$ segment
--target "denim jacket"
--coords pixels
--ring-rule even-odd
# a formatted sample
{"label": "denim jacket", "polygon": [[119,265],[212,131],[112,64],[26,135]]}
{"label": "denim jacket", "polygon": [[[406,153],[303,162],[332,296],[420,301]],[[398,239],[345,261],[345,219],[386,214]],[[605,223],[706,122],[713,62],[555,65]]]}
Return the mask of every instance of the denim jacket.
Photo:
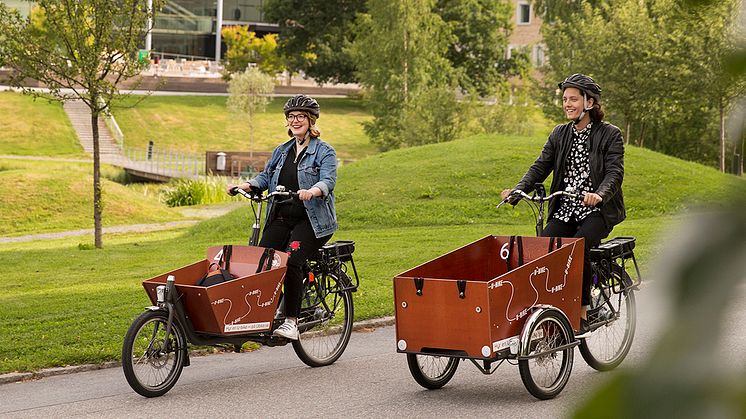
{"label": "denim jacket", "polygon": [[[338,228],[333,190],[336,183],[336,172],[337,166],[335,149],[319,138],[311,138],[306,150],[298,163],[298,183],[301,189],[310,189],[317,186],[322,192],[322,196],[303,202],[316,237],[320,238],[333,234]],[[249,181],[251,185],[262,190],[274,191],[277,187],[281,169],[295,140],[291,138],[289,141],[278,146],[273,152],[265,167],[259,175]],[[272,209],[271,200],[267,206],[267,218],[268,220]]]}

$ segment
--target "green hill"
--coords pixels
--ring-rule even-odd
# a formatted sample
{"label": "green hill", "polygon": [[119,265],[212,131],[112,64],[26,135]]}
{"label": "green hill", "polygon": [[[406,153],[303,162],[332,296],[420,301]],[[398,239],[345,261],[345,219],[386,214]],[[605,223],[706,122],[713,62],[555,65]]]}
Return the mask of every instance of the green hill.
{"label": "green hill", "polygon": [[[202,153],[207,150],[248,151],[250,147],[246,116],[237,116],[226,109],[227,96],[151,96],[146,98],[135,107],[119,107],[112,110],[125,136],[125,143],[131,147],[145,148],[149,140],[153,140],[157,148],[176,150],[192,153]],[[323,137],[333,145],[342,159],[356,159],[375,154],[377,150],[364,135],[361,123],[372,119],[360,100],[343,98],[319,98],[321,113],[318,123]],[[253,149],[257,151],[270,151],[278,144],[287,139],[285,121],[281,109],[287,98],[273,98],[265,112],[256,114],[253,141]]]}
{"label": "green hill", "polygon": [[[31,162],[6,160],[0,160],[0,199],[2,210],[0,214],[0,236],[11,236],[69,230],[93,228],[93,195],[92,190],[93,180],[89,164],[64,163],[48,161],[35,161]],[[104,211],[103,226],[128,224],[149,223],[174,220],[183,218],[177,210],[168,208],[150,198],[143,197],[132,189],[102,177]]]}
{"label": "green hill", "polygon": [[[355,260],[362,284],[354,297],[356,320],[393,314],[392,277],[402,271],[488,234],[532,234],[532,219],[521,204],[514,209],[494,210],[499,190],[514,185],[540,150],[545,139],[483,135],[447,143],[383,153],[340,168],[337,191],[339,216],[342,228],[333,238],[356,240]],[[104,250],[79,250],[80,238],[0,245],[0,277],[5,278],[4,292],[0,296],[0,372],[36,370],[43,367],[117,360],[121,353],[122,337],[133,320],[149,303],[140,283],[145,279],[203,258],[206,246],[246,242],[249,231],[249,212],[246,207],[186,229],[144,234],[106,235]],[[611,234],[638,236],[638,245],[635,250],[645,275],[654,254],[666,243],[658,238],[683,208],[744,193],[744,180],[719,173],[715,170],[628,146],[624,189],[630,217]],[[22,214],[49,200],[49,207],[69,205],[64,201],[82,201],[57,211],[78,213],[88,228],[90,205],[83,202],[90,188],[90,179],[83,173],[71,175],[60,166],[48,165],[49,174],[35,174],[30,184],[11,164],[0,162],[0,177],[7,191],[0,195],[0,202],[12,202],[11,212]],[[109,181],[105,182],[105,217],[120,216],[115,200],[138,206],[138,197]],[[55,208],[49,208],[36,221],[42,226],[54,225]],[[49,184],[58,182],[61,190],[45,192]]]}
{"label": "green hill", "polygon": [[64,111],[61,104],[31,97],[12,92],[0,92],[0,126],[2,130],[0,137],[0,154],[88,158],[81,146],[69,120]]}
{"label": "green hill", "polygon": [[[376,155],[340,169],[337,188],[339,219],[348,228],[444,225],[480,223],[524,224],[529,220],[525,204],[517,206],[515,211],[493,209],[499,201],[499,192],[516,184],[541,151],[545,138],[512,137],[489,135],[479,135],[450,142],[394,151]],[[629,220],[674,214],[692,206],[720,200],[734,191],[746,192],[746,182],[742,179],[720,173],[712,168],[678,159],[633,146],[627,146],[625,156],[625,177],[623,187]],[[544,184],[549,187],[551,176]]]}

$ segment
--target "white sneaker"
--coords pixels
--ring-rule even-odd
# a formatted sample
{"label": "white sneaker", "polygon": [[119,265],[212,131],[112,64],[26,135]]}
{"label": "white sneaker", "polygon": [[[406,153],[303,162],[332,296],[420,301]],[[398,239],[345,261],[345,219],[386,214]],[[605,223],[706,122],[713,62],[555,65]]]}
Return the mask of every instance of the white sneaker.
{"label": "white sneaker", "polygon": [[277,329],[273,331],[273,336],[283,337],[290,340],[299,340],[299,334],[297,326],[293,321],[286,319],[284,323],[277,328]]}

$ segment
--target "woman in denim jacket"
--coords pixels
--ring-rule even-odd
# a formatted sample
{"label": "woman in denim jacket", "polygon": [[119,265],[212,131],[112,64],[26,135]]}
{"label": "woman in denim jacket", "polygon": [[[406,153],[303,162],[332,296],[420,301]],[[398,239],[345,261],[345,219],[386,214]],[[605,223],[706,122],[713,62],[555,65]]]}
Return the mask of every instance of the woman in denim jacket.
{"label": "woman in denim jacket", "polygon": [[277,147],[262,172],[256,177],[236,187],[246,190],[262,191],[267,190],[274,191],[279,184],[291,191],[297,191],[297,198],[268,205],[265,229],[259,246],[289,252],[288,268],[285,280],[285,322],[272,333],[292,340],[298,340],[297,318],[300,310],[303,276],[302,268],[308,259],[331,238],[332,234],[338,229],[333,192],[336,182],[336,152],[331,146],[319,138],[320,133],[315,124],[319,116],[319,104],[312,98],[305,95],[297,95],[286,102],[284,109],[290,140]]}

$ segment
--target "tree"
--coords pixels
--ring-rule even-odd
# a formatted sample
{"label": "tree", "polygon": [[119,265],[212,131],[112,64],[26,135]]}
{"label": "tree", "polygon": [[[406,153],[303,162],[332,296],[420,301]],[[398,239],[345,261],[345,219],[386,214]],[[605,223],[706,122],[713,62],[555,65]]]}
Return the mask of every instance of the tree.
{"label": "tree", "polygon": [[229,96],[227,106],[233,113],[244,114],[248,117],[249,137],[249,149],[253,154],[253,130],[255,123],[254,118],[256,113],[264,111],[270,99],[268,95],[273,92],[274,86],[274,78],[255,67],[249,67],[244,72],[233,75],[229,83],[228,90]]}
{"label": "tree", "polygon": [[[669,154],[710,164],[718,161],[718,120],[723,127],[720,109],[727,110],[741,85],[733,79],[725,81],[720,77],[724,57],[732,51],[734,8],[742,0],[726,0],[699,13],[684,9],[681,0],[597,0],[583,3],[542,0],[537,3],[539,10],[552,10],[556,12],[542,30],[549,52],[549,61],[543,89],[547,93],[556,91],[556,82],[577,71],[592,75],[603,86],[602,100],[610,120],[623,121],[626,140]],[[548,93],[542,100],[548,108],[556,108],[556,96]],[[573,13],[562,12],[561,4],[571,8]],[[691,27],[701,27],[700,31],[692,32]],[[725,131],[720,128],[721,140]]]}
{"label": "tree", "polygon": [[518,55],[505,59],[505,52],[513,27],[512,23],[513,7],[510,1],[478,0],[438,0],[434,11],[446,22],[454,37],[448,48],[446,56],[458,74],[458,82],[461,89],[467,92],[475,92],[482,96],[491,96],[497,91],[499,86],[504,86],[508,77],[516,76],[526,69],[528,63],[521,60],[522,56]]}
{"label": "tree", "polygon": [[261,38],[257,37],[253,31],[249,31],[247,26],[229,26],[223,28],[221,34],[227,46],[227,50],[225,56],[227,63],[225,67],[225,78],[230,79],[230,74],[244,72],[248,67],[250,63],[256,64],[261,71],[267,74],[274,75],[279,73],[284,70],[283,58],[278,54],[277,34],[268,34]]}
{"label": "tree", "polygon": [[102,248],[102,210],[98,118],[119,96],[119,86],[123,81],[137,77],[148,63],[138,58],[138,47],[144,44],[148,21],[160,4],[156,0],[152,10],[146,10],[146,3],[138,0],[39,0],[32,19],[22,19],[16,11],[9,10],[0,3],[0,32],[2,39],[0,53],[0,61],[13,70],[9,82],[33,95],[43,95],[39,91],[29,90],[24,83],[24,79],[38,80],[49,89],[48,93],[54,100],[65,101],[78,98],[90,108],[93,139],[93,205],[95,247]]}
{"label": "tree", "polygon": [[447,25],[433,10],[434,0],[419,0],[393,3],[382,0],[372,0],[368,3],[369,13],[358,15],[355,41],[350,51],[358,70],[358,77],[363,86],[369,90],[369,100],[374,120],[365,125],[365,131],[381,150],[385,150],[418,144],[453,140],[459,128],[459,111],[455,96],[454,70],[445,56],[452,39]]}
{"label": "tree", "polygon": [[693,69],[688,80],[689,91],[699,91],[709,99],[710,105],[717,109],[718,119],[718,157],[719,167],[722,172],[726,172],[726,116],[735,104],[738,97],[746,93],[746,77],[725,71],[729,59],[739,48],[738,42],[744,40],[742,28],[740,34],[734,20],[738,14],[738,8],[742,5],[742,0],[724,0],[679,10],[680,17],[676,20],[683,30],[693,24],[700,25],[696,36],[688,39],[686,50]]}
{"label": "tree", "polygon": [[355,33],[353,26],[356,14],[367,11],[365,0],[266,0],[263,10],[265,19],[280,25],[279,48],[281,54],[287,58],[289,69],[294,72],[301,71],[321,83],[333,82],[338,83],[356,82],[355,67],[352,58],[348,52],[349,47],[354,40]]}

